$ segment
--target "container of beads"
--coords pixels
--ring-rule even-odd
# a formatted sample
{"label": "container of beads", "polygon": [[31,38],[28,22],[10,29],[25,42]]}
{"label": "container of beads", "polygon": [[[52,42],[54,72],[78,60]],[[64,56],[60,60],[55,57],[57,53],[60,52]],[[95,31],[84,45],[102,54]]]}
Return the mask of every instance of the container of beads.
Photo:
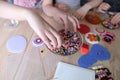
{"label": "container of beads", "polygon": [[111,19],[104,19],[104,21],[103,19],[101,23],[103,26],[104,27],[112,30],[115,29],[119,28],[120,25],[119,24],[115,24],[115,25],[111,23]]}
{"label": "container of beads", "polygon": [[60,30],[59,32],[61,36],[62,36],[64,41],[63,42],[62,46],[60,48],[52,49],[51,51],[55,54],[61,55],[64,56],[71,55],[75,53],[80,49],[82,42],[82,40],[80,34],[76,32],[73,32],[69,31],[65,32],[64,28],[63,30]]}

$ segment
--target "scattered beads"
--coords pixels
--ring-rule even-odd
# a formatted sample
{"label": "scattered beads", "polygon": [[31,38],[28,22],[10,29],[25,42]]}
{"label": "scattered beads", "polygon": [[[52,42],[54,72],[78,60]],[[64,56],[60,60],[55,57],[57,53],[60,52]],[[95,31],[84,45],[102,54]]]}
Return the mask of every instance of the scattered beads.
{"label": "scattered beads", "polygon": [[69,31],[65,32],[65,30],[61,30],[60,32],[59,30],[60,35],[63,37],[64,41],[64,42],[60,48],[52,49],[51,51],[56,54],[66,56],[66,55],[70,55],[75,53],[80,49],[81,43],[81,39],[77,33]]}

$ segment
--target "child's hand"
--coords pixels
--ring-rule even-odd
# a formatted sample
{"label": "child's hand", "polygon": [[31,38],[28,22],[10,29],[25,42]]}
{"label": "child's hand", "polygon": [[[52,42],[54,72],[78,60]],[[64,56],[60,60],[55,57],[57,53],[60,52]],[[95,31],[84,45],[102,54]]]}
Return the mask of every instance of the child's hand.
{"label": "child's hand", "polygon": [[111,20],[112,24],[118,24],[120,21],[120,12],[116,14]]}
{"label": "child's hand", "polygon": [[35,13],[31,12],[33,13],[28,14],[27,17],[26,17],[29,24],[37,34],[38,34],[48,47],[48,48],[53,49],[51,48],[56,48],[61,46],[62,42],[61,38],[57,31],[54,29],[43,19],[41,17],[39,14]]}
{"label": "child's hand", "polygon": [[90,9],[89,4],[88,6],[87,4],[83,6],[76,11],[75,16],[79,19],[83,19]]}
{"label": "child's hand", "polygon": [[75,32],[78,26],[79,28],[79,22],[76,18],[76,17],[70,15],[56,8],[51,6],[46,6],[48,7],[44,8],[44,12],[49,16],[53,17],[56,21],[64,26],[65,26],[65,31],[69,30],[68,29],[68,26],[70,25],[68,25],[70,21],[73,25],[74,29]]}
{"label": "child's hand", "polygon": [[110,9],[111,6],[107,3],[103,2],[103,4],[102,2],[98,8],[98,12],[105,13],[106,13],[107,10]]}
{"label": "child's hand", "polygon": [[62,42],[61,38],[57,31],[50,26],[44,19],[42,19],[40,10],[38,11],[39,10],[34,10],[26,8],[25,8],[18,6],[13,5],[8,3],[1,0],[0,1],[0,8],[1,14],[0,12],[0,17],[8,19],[22,20],[26,20],[35,32],[38,34],[48,47],[48,48],[52,48],[55,47],[53,48],[60,47],[62,43]]}

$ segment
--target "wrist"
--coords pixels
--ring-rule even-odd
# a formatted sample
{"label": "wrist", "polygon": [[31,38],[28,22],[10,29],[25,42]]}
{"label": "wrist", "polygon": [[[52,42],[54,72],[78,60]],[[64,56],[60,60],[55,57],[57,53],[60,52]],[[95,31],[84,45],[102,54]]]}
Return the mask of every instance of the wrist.
{"label": "wrist", "polygon": [[93,8],[92,7],[90,4],[86,4],[83,6],[85,10],[86,8],[88,11]]}
{"label": "wrist", "polygon": [[56,8],[51,5],[46,5],[48,6],[44,6],[43,9],[44,13],[48,16],[52,17],[53,16],[55,11],[56,11]]}
{"label": "wrist", "polygon": [[42,19],[42,18],[38,13],[31,10],[27,10],[29,11],[26,11],[25,16],[26,20],[30,26],[34,31],[38,31],[41,27],[42,26],[44,25],[44,19]]}

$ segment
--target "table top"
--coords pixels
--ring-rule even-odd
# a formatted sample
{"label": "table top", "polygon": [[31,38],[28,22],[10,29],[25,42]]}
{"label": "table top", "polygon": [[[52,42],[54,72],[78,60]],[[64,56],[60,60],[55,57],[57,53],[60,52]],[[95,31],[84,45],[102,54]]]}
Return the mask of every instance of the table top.
{"label": "table top", "polygon": [[[0,56],[0,80],[50,80],[54,76],[55,70],[59,61],[61,61],[72,64],[77,65],[78,65],[77,60],[78,62],[79,57],[82,56],[80,52],[78,52],[75,54],[68,56],[62,56],[56,55],[49,51],[49,50],[45,45],[41,47],[34,47],[32,44],[33,37],[37,35],[36,34],[29,26],[27,22],[23,21],[22,20],[16,28],[5,27],[7,26],[3,25],[10,20],[7,20],[0,18]],[[119,51],[120,39],[120,27],[119,29],[113,30],[105,29],[108,31],[115,34],[115,41],[114,41],[110,44],[101,41],[100,44],[107,48],[111,55],[111,59],[108,61],[102,61],[104,62],[99,61],[95,64],[93,65],[103,65],[108,68],[109,68],[112,74],[112,76],[114,79],[115,80],[119,80],[120,78],[120,62],[119,64],[120,58],[120,49]],[[24,36],[27,40],[27,46],[24,52],[17,54],[10,53],[6,48],[6,43],[8,39],[16,35],[20,35]],[[54,25],[56,29],[60,29],[62,27],[54,21],[54,20],[49,17],[43,15],[46,20],[52,25]],[[97,25],[92,25],[84,20],[79,22],[82,23],[89,25],[91,29],[92,32],[93,30],[93,28],[99,26],[97,27],[102,27],[101,24]],[[84,41],[85,43],[85,40]]]}

